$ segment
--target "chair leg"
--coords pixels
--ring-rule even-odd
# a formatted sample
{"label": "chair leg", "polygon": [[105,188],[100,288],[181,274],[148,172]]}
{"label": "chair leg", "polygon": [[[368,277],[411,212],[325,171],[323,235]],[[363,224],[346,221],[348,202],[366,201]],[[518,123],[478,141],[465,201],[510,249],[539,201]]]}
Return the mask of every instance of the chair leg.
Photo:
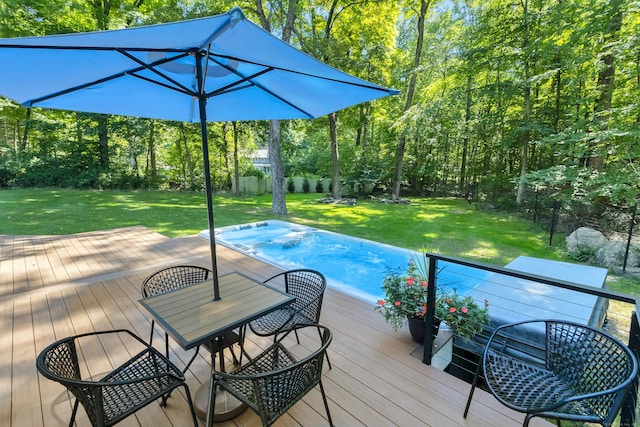
{"label": "chair leg", "polygon": [[192,418],[194,425],[194,427],[198,427],[198,422],[194,406],[188,386],[186,384],[182,384],[184,387],[188,404],[191,412]]}
{"label": "chair leg", "polygon": [[182,370],[183,374],[186,374],[187,370],[188,370],[195,359],[199,353],[200,346],[198,346],[190,359]]}
{"label": "chair leg", "polygon": [[320,389],[328,420],[329,424],[329,425],[333,427],[334,424],[333,424],[329,409],[327,400],[323,386],[322,381],[320,381],[319,384]]}
{"label": "chair leg", "polygon": [[69,425],[69,427],[73,427],[79,404],[79,400],[76,398],[73,408],[73,409]]}
{"label": "chair leg", "polygon": [[[195,351],[193,355],[189,361],[182,370],[183,374],[186,374],[187,371],[199,353],[199,348],[201,347],[197,346]],[[168,399],[170,397],[173,390],[172,390],[165,394],[162,398],[162,399],[160,403],[160,406],[165,407]]]}
{"label": "chair leg", "polygon": [[463,418],[466,418],[468,413],[474,392],[475,389],[477,385],[480,374],[482,364],[482,360],[481,359],[478,363],[477,367],[476,372],[473,379],[471,389],[468,398],[463,416]]}
{"label": "chair leg", "polygon": [[168,333],[165,332],[165,354],[167,358],[168,360],[169,358],[169,340]]}
{"label": "chair leg", "polygon": [[230,352],[231,352],[234,365],[237,366],[241,365],[240,364],[239,358],[236,355],[234,349],[233,351],[233,346],[229,346],[231,347],[228,347]]}
{"label": "chair leg", "polygon": [[246,335],[247,326],[245,323],[239,330],[239,336],[240,356],[237,365],[240,366],[242,365],[243,357],[246,356],[246,358],[251,362],[252,358],[245,349],[244,346],[245,339]]}
{"label": "chair leg", "polygon": [[152,346],[152,343],[153,341],[155,321],[153,319],[151,322],[151,328],[149,341],[149,345]]}
{"label": "chair leg", "polygon": [[[530,420],[536,415],[534,414],[527,414],[525,418],[523,423],[523,427],[528,427],[529,425]],[[560,420],[556,420],[557,425],[560,426],[559,421]]]}
{"label": "chair leg", "polygon": [[[325,352],[325,356],[328,366],[331,371],[332,367],[329,357],[328,352]],[[320,338],[321,342],[322,340],[322,334],[320,328],[317,328]]]}

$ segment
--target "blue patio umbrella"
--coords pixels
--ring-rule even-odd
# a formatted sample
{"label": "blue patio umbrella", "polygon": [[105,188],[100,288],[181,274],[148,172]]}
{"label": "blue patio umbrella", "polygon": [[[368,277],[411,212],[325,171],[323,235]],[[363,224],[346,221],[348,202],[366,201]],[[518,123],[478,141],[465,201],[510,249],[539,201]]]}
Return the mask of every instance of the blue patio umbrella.
{"label": "blue patio umbrella", "polygon": [[211,121],[234,121],[315,118],[360,103],[399,93],[339,71],[296,49],[247,20],[238,7],[224,14],[198,19],[118,30],[36,37],[0,39],[0,94],[25,106],[201,123],[209,230],[214,284],[214,299],[219,298],[210,171],[206,122]]}

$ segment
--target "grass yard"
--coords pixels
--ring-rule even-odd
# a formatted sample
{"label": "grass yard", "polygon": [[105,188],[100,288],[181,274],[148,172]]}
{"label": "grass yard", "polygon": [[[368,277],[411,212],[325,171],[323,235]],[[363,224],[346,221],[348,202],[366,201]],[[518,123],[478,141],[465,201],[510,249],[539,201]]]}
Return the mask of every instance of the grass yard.
{"label": "grass yard", "polygon": [[[525,255],[562,260],[566,259],[562,252],[563,236],[555,236],[554,247],[548,247],[548,232],[517,216],[502,212],[478,211],[464,200],[439,198],[433,199],[413,199],[410,205],[385,204],[369,200],[359,200],[356,206],[337,206],[317,203],[318,194],[287,194],[288,215],[280,219],[416,250],[424,249],[503,266],[519,255]],[[173,237],[196,234],[207,227],[205,198],[202,193],[149,191],[100,191],[20,189],[0,191],[0,234],[19,235],[57,235],[138,225],[143,225],[169,237]],[[271,195],[251,197],[214,196],[215,224],[221,226],[272,219]]]}

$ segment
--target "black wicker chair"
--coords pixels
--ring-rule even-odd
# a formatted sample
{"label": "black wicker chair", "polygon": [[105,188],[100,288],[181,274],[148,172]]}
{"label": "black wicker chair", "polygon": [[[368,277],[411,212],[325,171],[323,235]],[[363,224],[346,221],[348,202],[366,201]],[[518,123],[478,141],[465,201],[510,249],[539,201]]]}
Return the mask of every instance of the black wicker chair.
{"label": "black wicker chair", "polygon": [[281,416],[318,384],[322,396],[329,425],[333,425],[324,389],[321,381],[323,362],[328,347],[332,339],[331,331],[326,327],[319,325],[306,326],[316,328],[320,333],[320,346],[309,355],[298,360],[286,349],[282,342],[293,329],[284,334],[272,345],[248,363],[230,373],[216,372],[214,376],[214,384],[229,392],[245,404],[260,416],[263,426],[270,426]]}
{"label": "black wicker chair", "polygon": [[[58,382],[65,386],[76,398],[69,426],[73,425],[79,404],[82,404],[93,426],[110,426],[115,424],[178,387],[184,388],[189,405],[194,425],[198,425],[190,393],[181,370],[171,363],[166,357],[128,330],[115,330],[82,334],[62,339],[50,345],[41,352],[37,359],[37,369],[44,377]],[[87,342],[94,337],[98,339],[106,339],[108,334],[122,338],[121,344],[131,341],[128,336],[132,337],[135,345],[140,344],[141,351],[131,358],[98,380],[84,379],[80,368],[91,361],[79,360],[79,354],[83,354],[83,343],[90,349],[100,345],[95,339],[92,344]],[[132,346],[128,345],[122,349],[123,354],[130,350]]]}
{"label": "black wicker chair", "polygon": [[534,320],[499,326],[489,338],[472,384],[464,414],[465,419],[480,375],[484,377],[487,388],[500,402],[512,409],[527,414],[522,426],[527,426],[531,418],[538,417],[560,420],[597,423],[610,427],[632,387],[638,370],[635,356],[621,341],[598,330],[576,323],[554,320]]}
{"label": "black wicker chair", "polygon": [[[213,272],[204,267],[189,265],[178,265],[165,268],[154,273],[147,277],[143,282],[141,291],[143,298],[149,297],[175,290],[202,282],[208,279]],[[223,358],[222,351],[241,341],[239,334],[229,331],[222,336],[218,337],[216,342],[204,345],[210,351],[220,353],[220,361],[223,362]],[[183,369],[183,373],[187,371],[197,355],[199,351],[199,346],[193,355]],[[169,344],[168,335],[165,331],[165,355],[169,359]],[[155,321],[152,320],[149,344],[152,345],[155,325]],[[235,364],[239,364],[238,360],[233,350],[231,350],[233,358]]]}
{"label": "black wicker chair", "polygon": [[[297,327],[307,325],[318,325],[320,318],[324,292],[326,288],[326,278],[318,271],[307,269],[295,269],[276,274],[263,282],[267,283],[280,277],[284,277],[285,291],[296,298],[292,304],[261,317],[249,323],[249,327],[258,336],[274,336],[274,343],[277,339],[279,334],[293,330],[296,334],[296,338],[299,342],[296,330]],[[331,364],[327,356],[327,364],[331,369]]]}

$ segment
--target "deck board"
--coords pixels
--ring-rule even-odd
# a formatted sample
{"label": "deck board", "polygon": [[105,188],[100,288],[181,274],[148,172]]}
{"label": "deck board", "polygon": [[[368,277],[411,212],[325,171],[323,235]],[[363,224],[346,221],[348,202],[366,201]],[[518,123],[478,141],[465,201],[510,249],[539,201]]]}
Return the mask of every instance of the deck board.
{"label": "deck board", "polygon": [[[141,283],[148,274],[171,264],[210,265],[208,241],[196,236],[169,239],[142,226],[64,236],[0,236],[0,340],[0,350],[6,356],[0,359],[0,419],[9,421],[9,427],[67,425],[71,412],[71,406],[63,387],[38,375],[35,366],[36,356],[45,346],[58,339],[75,334],[97,330],[122,328],[131,330],[147,340],[150,332],[150,321],[138,303]],[[343,426],[516,426],[522,423],[522,415],[509,410],[483,391],[476,392],[468,420],[461,418],[470,385],[450,375],[422,363],[410,353],[416,348],[407,331],[395,332],[369,304],[332,289],[326,289],[321,321],[333,330],[334,338],[328,350],[333,369],[326,368],[323,379],[334,423]],[[176,390],[165,409],[153,404],[127,419],[120,426],[188,426],[190,417],[183,390]],[[278,272],[278,268],[223,247],[217,247],[219,275],[238,271],[262,281]],[[314,389],[277,422],[277,426],[308,426],[327,425],[320,392]],[[208,378],[210,355],[203,350],[186,375],[192,394]],[[86,348],[86,356],[103,357],[101,364],[93,366],[92,375],[109,369],[122,354],[109,344],[106,359],[103,344]],[[260,426],[259,418],[249,410],[232,420],[215,425],[222,427]],[[249,335],[245,346],[250,353],[256,354],[271,343],[270,339]],[[178,365],[186,363],[193,352],[182,349],[170,339],[170,356]],[[156,327],[153,344],[158,348],[164,348],[164,334]],[[88,426],[88,419],[81,408],[77,425]],[[535,418],[531,426],[550,425]],[[302,345],[291,345],[294,352],[304,350]],[[232,363],[228,355],[227,366]]]}

